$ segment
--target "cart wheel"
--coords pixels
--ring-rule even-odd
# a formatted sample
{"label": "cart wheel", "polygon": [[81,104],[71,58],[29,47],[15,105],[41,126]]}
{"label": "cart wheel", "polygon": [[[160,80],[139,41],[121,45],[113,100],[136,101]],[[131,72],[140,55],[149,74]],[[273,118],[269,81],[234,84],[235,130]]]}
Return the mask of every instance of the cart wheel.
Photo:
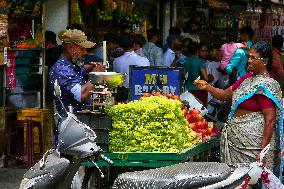
{"label": "cart wheel", "polygon": [[81,189],[103,189],[103,184],[102,179],[100,175],[100,172],[94,167],[86,167],[85,175],[83,180]]}

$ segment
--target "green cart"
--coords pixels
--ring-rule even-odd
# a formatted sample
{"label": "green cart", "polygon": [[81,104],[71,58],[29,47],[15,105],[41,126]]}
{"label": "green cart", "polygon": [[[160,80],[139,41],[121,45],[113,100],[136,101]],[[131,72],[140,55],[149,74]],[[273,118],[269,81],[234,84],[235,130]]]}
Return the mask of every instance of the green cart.
{"label": "green cart", "polygon": [[[179,153],[154,152],[108,152],[102,153],[114,162],[114,164],[110,165],[106,161],[101,161],[97,162],[97,166],[113,166],[134,167],[132,166],[139,167],[162,167],[172,165],[183,162],[190,161],[208,161],[213,152],[215,152],[217,148],[218,150],[220,138],[212,138],[211,140],[204,142],[198,144],[186,149]],[[93,162],[83,162],[82,165],[87,166],[94,166]]]}
{"label": "green cart", "polygon": [[101,175],[95,167],[94,163],[90,162],[83,162],[82,165],[89,168],[84,179],[84,185],[90,185],[94,188],[99,189],[106,188],[110,188],[115,179],[120,173],[133,171],[142,170],[167,166],[189,161],[197,161],[201,162],[214,161],[218,161],[219,146],[220,140],[219,138],[212,138],[211,140],[204,142],[198,144],[186,149],[179,153],[145,152],[108,152],[102,153],[107,157],[113,161],[114,163],[111,165],[104,161],[97,162],[97,164],[107,177],[103,179],[99,176]]}

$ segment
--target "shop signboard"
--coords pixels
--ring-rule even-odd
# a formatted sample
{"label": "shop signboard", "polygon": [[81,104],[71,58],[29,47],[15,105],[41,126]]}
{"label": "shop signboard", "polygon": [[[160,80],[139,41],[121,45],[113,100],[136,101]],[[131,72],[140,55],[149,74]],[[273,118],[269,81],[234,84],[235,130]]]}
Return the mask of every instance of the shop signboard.
{"label": "shop signboard", "polygon": [[270,41],[271,39],[272,32],[271,23],[271,14],[262,14],[261,16],[257,14],[252,14],[254,15],[250,15],[247,19],[250,26],[254,29],[255,33],[255,39],[257,40],[261,40]]}
{"label": "shop signboard", "polygon": [[219,0],[208,0],[207,2],[209,7],[223,9],[229,9],[230,7],[228,2],[226,2]]}
{"label": "shop signboard", "polygon": [[277,35],[282,35],[280,36],[284,37],[284,16],[275,14],[268,14],[268,13],[260,16],[258,15],[250,16],[248,20],[249,20],[249,24],[255,31],[255,38],[258,40],[263,40],[270,41],[272,36]]}
{"label": "shop signboard", "polygon": [[181,80],[183,72],[183,68],[177,68],[155,67],[143,67],[131,66],[130,69],[130,96],[131,100],[135,100],[140,98],[143,93],[147,92],[151,92],[153,89],[158,88],[163,94],[167,94],[170,93],[176,95],[180,95],[181,93],[181,87],[182,83]]}
{"label": "shop signboard", "polygon": [[284,37],[284,16],[280,16],[280,15],[273,14],[271,20],[271,32],[272,36],[277,35],[282,35],[280,36]]}

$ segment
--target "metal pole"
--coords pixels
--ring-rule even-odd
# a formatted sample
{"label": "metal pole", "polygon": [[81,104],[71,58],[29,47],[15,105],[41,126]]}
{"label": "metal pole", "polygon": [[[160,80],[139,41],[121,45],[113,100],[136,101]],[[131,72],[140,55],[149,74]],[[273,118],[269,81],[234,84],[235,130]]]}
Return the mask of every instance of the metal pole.
{"label": "metal pole", "polygon": [[45,39],[46,23],[46,2],[44,1],[42,5],[42,27],[43,43],[43,49],[41,53],[42,57],[41,56],[42,60],[42,80],[43,78],[42,85],[42,108],[46,108],[46,101],[45,97],[46,93],[46,89],[47,77],[46,78],[47,70],[45,64]]}

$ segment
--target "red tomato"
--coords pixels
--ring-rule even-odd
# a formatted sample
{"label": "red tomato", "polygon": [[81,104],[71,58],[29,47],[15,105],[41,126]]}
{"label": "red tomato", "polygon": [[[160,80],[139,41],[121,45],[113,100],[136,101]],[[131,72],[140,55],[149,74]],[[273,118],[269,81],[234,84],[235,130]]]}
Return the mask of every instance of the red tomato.
{"label": "red tomato", "polygon": [[160,96],[163,95],[159,92],[157,92],[153,95],[156,96]]}
{"label": "red tomato", "polygon": [[208,122],[204,120],[202,121],[203,125],[203,128],[206,129],[207,129],[208,125]]}
{"label": "red tomato", "polygon": [[174,94],[169,93],[165,95],[167,98],[172,99],[173,95]]}
{"label": "red tomato", "polygon": [[172,99],[174,99],[179,100],[180,98],[180,96],[178,95],[173,95]]}
{"label": "red tomato", "polygon": [[151,95],[151,93],[146,92],[146,94],[145,92],[143,96],[146,97],[150,97]]}
{"label": "red tomato", "polygon": [[204,126],[203,122],[202,121],[198,121],[200,122],[197,122],[197,128],[200,129],[205,129]]}
{"label": "red tomato", "polygon": [[213,132],[213,128],[208,128],[207,131],[207,135],[210,136],[211,136]]}
{"label": "red tomato", "polygon": [[197,129],[196,128],[196,123],[192,123],[188,126],[193,130]]}
{"label": "red tomato", "polygon": [[186,118],[189,123],[191,123],[195,122],[196,118],[195,119],[194,115],[190,114],[188,114],[187,113]]}
{"label": "red tomato", "polygon": [[203,121],[204,119],[201,114],[196,114],[197,116],[196,117],[197,121]]}
{"label": "red tomato", "polygon": [[196,132],[201,134],[202,136],[206,136],[207,132],[207,130],[205,129],[195,129]]}
{"label": "red tomato", "polygon": [[193,108],[191,112],[193,114],[200,114],[200,111],[194,108]]}

